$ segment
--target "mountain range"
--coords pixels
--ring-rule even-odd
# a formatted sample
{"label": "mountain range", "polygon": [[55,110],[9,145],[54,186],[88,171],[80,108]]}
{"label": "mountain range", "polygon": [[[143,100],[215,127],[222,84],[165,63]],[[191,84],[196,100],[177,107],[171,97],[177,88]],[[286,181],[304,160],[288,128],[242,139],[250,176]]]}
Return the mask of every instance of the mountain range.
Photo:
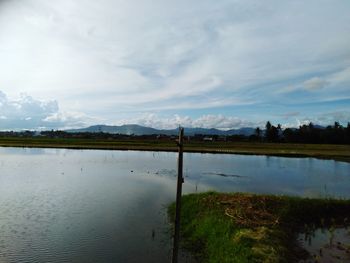
{"label": "mountain range", "polygon": [[[104,125],[96,125],[90,126],[85,128],[77,129],[66,130],[66,132],[76,133],[81,132],[89,132],[94,133],[101,132],[115,134],[121,134],[132,135],[130,134],[139,135],[151,135],[155,134],[172,135],[178,135],[178,128],[174,129],[157,129],[134,124],[129,124],[127,125],[116,126]],[[248,127],[244,128],[225,130],[221,130],[213,128],[208,129],[206,128],[184,128],[185,135],[192,136],[196,134],[209,135],[243,135],[248,136],[254,134],[255,128]]]}

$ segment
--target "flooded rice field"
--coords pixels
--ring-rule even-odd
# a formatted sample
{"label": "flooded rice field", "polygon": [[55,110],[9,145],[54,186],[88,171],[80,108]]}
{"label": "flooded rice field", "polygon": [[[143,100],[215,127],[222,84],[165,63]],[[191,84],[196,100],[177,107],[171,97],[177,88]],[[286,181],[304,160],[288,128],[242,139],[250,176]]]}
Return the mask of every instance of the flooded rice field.
{"label": "flooded rice field", "polygon": [[[166,208],[175,198],[177,153],[154,152],[50,149],[20,148],[0,148],[0,262],[169,262],[171,253],[171,242]],[[211,190],[229,192],[244,192],[282,194],[309,197],[323,197],[350,198],[350,163],[308,158],[291,158],[239,155],[205,154],[185,153],[184,158],[184,169],[185,183],[182,188],[184,193],[198,192]],[[184,255],[180,262],[191,262],[191,259]]]}

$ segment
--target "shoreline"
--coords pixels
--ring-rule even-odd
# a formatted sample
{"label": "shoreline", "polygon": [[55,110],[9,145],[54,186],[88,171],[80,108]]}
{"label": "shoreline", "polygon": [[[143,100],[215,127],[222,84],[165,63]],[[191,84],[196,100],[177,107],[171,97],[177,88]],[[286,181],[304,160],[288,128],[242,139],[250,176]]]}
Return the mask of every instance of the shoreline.
{"label": "shoreline", "polygon": [[[345,162],[350,163],[350,145],[323,145],[268,143],[226,143],[228,144],[220,143],[205,144],[203,143],[184,143],[184,152],[191,153],[214,154],[256,155],[261,156],[296,158],[312,158]],[[51,140],[39,140],[33,141],[21,138],[22,139],[11,140],[7,141],[0,138],[0,147],[33,148],[52,148],[63,149],[86,150],[108,150],[131,151],[144,151],[167,152],[177,152],[177,147],[174,141],[159,142],[149,141],[90,141],[86,140],[82,141],[74,140],[69,141]]]}

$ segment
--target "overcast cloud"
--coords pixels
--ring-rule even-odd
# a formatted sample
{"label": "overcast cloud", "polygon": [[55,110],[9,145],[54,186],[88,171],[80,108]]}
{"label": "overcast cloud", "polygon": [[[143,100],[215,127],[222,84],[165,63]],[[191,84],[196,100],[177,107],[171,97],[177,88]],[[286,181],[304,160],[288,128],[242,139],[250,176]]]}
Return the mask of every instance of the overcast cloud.
{"label": "overcast cloud", "polygon": [[315,119],[319,116],[330,116],[327,121],[333,122],[337,116],[333,112],[346,112],[350,105],[350,2],[346,0],[268,1],[223,0],[219,1],[156,1],[68,0],[56,1],[34,0],[0,1],[0,84],[1,96],[0,129],[11,129],[47,127],[78,127],[96,123],[119,124],[132,120],[141,124],[166,128],[178,123],[202,127],[235,128],[263,123],[267,120],[289,123],[282,115],[298,111],[298,120]]}

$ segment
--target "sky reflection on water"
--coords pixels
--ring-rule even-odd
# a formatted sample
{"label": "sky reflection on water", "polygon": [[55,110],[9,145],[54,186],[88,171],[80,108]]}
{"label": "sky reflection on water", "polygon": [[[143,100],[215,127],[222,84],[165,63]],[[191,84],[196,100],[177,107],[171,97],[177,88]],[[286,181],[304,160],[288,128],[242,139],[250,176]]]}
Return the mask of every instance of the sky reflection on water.
{"label": "sky reflection on water", "polygon": [[[175,199],[177,153],[155,152],[81,150],[20,148],[0,148],[0,262],[165,262],[170,260],[170,240],[169,227],[166,214],[166,206]],[[184,158],[185,193],[214,190],[296,195],[300,196],[350,198],[350,164],[347,163],[309,158],[289,158],[239,155],[203,154],[185,153]],[[182,262],[188,261],[183,257]]]}

